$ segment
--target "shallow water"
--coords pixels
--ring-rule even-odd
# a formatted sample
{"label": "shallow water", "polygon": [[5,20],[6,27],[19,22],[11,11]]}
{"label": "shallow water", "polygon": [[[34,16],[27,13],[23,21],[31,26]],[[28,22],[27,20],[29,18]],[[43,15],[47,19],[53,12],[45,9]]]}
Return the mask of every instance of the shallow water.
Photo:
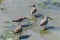
{"label": "shallow water", "polygon": [[[17,27],[17,23],[12,23],[11,21],[14,19],[18,18],[20,16],[32,17],[29,15],[31,15],[30,10],[31,8],[27,6],[33,5],[32,4],[36,3],[35,2],[43,4],[41,3],[44,1],[48,1],[46,0],[5,0],[1,3],[3,4],[0,4],[1,7],[5,8],[5,10],[0,10],[0,34],[2,35],[5,31],[6,30],[13,30]],[[43,36],[42,37],[40,33],[39,32],[39,31],[41,27],[39,25],[41,19],[38,19],[37,23],[35,22],[37,25],[34,24],[34,26],[39,26],[37,27],[33,27],[32,29],[28,29],[25,31],[23,31],[22,35],[33,35],[31,36],[30,37],[26,39],[21,39],[24,40],[60,40],[60,21],[59,23],[60,19],[60,9],[57,7],[50,4],[46,5],[45,6],[41,8],[36,4],[38,10],[36,14],[39,13],[37,14],[42,14],[42,15],[51,17],[55,19],[56,20],[49,20],[49,22],[47,26],[47,27],[51,27],[49,26],[55,27],[55,29],[48,30],[50,33]],[[54,0],[50,1],[51,2],[56,2],[54,1],[59,2],[60,2],[60,0],[58,0],[52,1]],[[6,21],[10,21],[10,23],[3,23]],[[24,23],[25,23],[25,22],[24,21]],[[34,3],[33,3],[33,2],[34,2]]]}

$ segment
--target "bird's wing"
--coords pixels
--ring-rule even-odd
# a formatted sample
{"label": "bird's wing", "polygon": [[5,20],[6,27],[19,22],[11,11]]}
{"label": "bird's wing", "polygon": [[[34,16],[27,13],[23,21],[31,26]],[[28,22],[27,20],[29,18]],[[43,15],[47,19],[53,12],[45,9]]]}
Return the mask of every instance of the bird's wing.
{"label": "bird's wing", "polygon": [[43,24],[47,21],[43,19],[40,23],[41,24]]}

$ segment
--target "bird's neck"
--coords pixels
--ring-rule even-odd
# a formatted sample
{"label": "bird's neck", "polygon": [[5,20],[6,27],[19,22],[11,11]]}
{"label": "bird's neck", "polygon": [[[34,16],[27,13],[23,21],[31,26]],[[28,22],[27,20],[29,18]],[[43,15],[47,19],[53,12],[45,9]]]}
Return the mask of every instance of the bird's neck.
{"label": "bird's neck", "polygon": [[48,18],[45,18],[45,20],[48,20]]}

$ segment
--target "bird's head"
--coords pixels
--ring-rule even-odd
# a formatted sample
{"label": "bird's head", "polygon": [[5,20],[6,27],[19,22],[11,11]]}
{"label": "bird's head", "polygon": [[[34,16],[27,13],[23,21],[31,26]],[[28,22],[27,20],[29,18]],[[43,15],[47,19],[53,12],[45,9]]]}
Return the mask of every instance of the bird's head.
{"label": "bird's head", "polygon": [[50,20],[54,20],[54,19],[48,16],[42,16],[42,18],[49,19]]}
{"label": "bird's head", "polygon": [[27,19],[27,17],[24,17],[24,19]]}
{"label": "bird's head", "polygon": [[35,7],[35,5],[32,5],[32,7]]}
{"label": "bird's head", "polygon": [[45,18],[50,18],[47,16],[45,16]]}

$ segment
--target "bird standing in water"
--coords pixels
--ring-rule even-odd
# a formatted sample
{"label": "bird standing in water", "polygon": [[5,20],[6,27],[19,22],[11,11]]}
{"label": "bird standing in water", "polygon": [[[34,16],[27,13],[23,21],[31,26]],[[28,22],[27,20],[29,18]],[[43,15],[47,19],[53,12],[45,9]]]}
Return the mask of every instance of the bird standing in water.
{"label": "bird standing in water", "polygon": [[31,13],[34,14],[37,12],[36,6],[35,5],[33,5],[29,7],[33,7],[31,9]]}
{"label": "bird standing in water", "polygon": [[41,26],[43,26],[44,30],[47,30],[46,26],[48,23],[48,18],[50,17],[46,16],[45,15],[44,19],[41,20],[40,25]]}
{"label": "bird standing in water", "polygon": [[16,29],[15,28],[14,34],[20,33],[20,35],[21,35],[23,28],[23,26],[22,28],[20,24]]}

